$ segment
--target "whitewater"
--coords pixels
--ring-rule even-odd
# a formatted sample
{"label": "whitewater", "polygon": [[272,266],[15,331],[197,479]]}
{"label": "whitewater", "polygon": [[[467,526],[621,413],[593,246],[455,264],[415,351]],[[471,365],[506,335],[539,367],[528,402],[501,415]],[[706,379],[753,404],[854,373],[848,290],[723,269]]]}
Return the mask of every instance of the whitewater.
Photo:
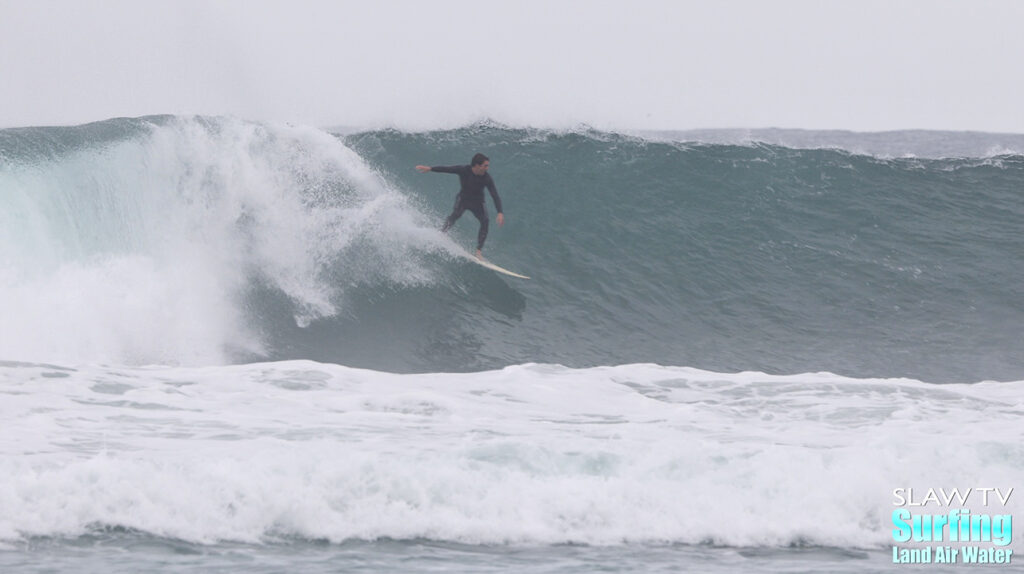
{"label": "whitewater", "polygon": [[[908,567],[892,563],[894,488],[1020,487],[1024,459],[1024,347],[1019,238],[1024,161],[1018,136],[973,134],[936,139],[917,133],[863,136],[826,133],[614,134],[584,128],[562,131],[483,124],[430,132],[331,130],[221,118],[154,116],[76,126],[0,129],[0,569],[6,572],[252,571],[563,572],[894,572]],[[476,222],[465,217],[448,236],[439,231],[458,182],[411,167],[463,163],[478,150],[489,155],[508,220],[488,238],[487,257],[535,277],[528,282],[502,277],[459,257],[476,236]],[[1019,494],[998,511],[1019,516]]]}

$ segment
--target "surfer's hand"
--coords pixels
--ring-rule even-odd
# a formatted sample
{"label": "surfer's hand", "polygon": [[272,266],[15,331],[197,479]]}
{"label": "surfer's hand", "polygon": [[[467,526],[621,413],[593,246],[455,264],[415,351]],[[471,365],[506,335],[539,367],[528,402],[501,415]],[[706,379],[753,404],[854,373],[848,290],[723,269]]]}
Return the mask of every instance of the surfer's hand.
{"label": "surfer's hand", "polygon": [[504,218],[503,213],[498,213],[497,216],[497,221],[499,225],[499,226],[503,226],[504,222]]}
{"label": "surfer's hand", "polygon": [[414,167],[416,168],[415,169],[421,173],[425,173],[431,171],[431,167],[423,165],[418,165]]}

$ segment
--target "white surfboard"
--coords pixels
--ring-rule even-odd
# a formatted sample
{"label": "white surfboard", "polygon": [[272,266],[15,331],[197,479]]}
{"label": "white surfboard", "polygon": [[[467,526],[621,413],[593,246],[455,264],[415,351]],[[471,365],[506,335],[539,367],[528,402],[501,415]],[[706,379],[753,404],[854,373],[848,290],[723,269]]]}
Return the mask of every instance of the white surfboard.
{"label": "white surfboard", "polygon": [[503,274],[522,279],[530,279],[530,277],[508,270],[483,259],[478,259],[476,256],[469,253],[464,253],[466,258],[484,267]]}

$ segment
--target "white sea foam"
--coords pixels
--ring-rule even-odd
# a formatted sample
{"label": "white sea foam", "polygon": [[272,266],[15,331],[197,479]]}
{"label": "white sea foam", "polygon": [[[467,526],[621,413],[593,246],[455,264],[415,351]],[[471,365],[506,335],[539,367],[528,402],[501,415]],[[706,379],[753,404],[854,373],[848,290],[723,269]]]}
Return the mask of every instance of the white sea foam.
{"label": "white sea foam", "polygon": [[0,172],[4,206],[0,213],[0,348],[5,358],[40,361],[190,364],[222,364],[236,357],[262,353],[261,331],[250,322],[245,295],[254,284],[280,292],[289,300],[298,323],[337,313],[343,287],[372,277],[405,284],[430,281],[430,270],[414,255],[446,247],[433,225],[422,225],[420,212],[335,137],[313,128],[261,125],[230,119],[176,118],[129,139],[11,166]]}
{"label": "white sea foam", "polygon": [[473,543],[535,543],[712,542],[742,546],[806,544],[846,547],[879,547],[891,542],[892,489],[903,487],[1017,486],[1024,460],[1019,422],[1023,383],[936,386],[905,380],[855,380],[822,373],[785,377],[755,373],[723,374],[642,364],[578,370],[531,364],[476,374],[396,375],[304,361],[204,368],[76,368],[8,363],[0,368],[0,418],[6,422],[0,442],[0,537],[10,542],[33,536],[77,536],[98,525],[116,526],[203,543],[225,540],[256,542],[293,537],[332,540],[425,538]]}

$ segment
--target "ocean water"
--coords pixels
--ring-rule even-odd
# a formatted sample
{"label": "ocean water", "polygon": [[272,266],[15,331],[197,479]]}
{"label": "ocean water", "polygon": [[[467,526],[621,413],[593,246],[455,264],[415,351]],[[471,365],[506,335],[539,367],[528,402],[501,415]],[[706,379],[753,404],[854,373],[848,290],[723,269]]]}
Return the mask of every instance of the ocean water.
{"label": "ocean water", "polygon": [[[679,133],[633,134],[512,128],[489,123],[431,132],[329,130],[219,118],[158,116],[75,126],[0,130],[0,570],[7,572],[638,572],[822,572],[965,571],[969,564],[914,566],[892,563],[894,489],[987,488],[1020,489],[1024,466],[1024,267],[1022,260],[1024,165],[1019,136],[992,134]],[[529,282],[497,275],[459,257],[475,239],[476,221],[466,216],[447,236],[437,231],[458,189],[454,176],[416,173],[412,166],[465,163],[477,150],[487,154],[505,206],[506,225],[493,227],[484,253],[502,266],[531,275]],[[971,512],[1020,516],[1019,493],[985,507],[975,489]],[[1017,561],[992,569],[1021,571]]]}

